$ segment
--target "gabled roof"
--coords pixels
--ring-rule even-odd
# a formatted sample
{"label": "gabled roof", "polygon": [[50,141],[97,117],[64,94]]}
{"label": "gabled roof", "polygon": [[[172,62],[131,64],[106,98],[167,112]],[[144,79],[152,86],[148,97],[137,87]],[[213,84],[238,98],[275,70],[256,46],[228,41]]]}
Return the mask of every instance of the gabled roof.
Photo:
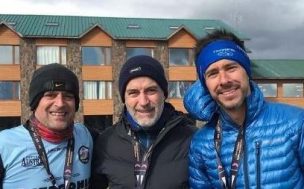
{"label": "gabled roof", "polygon": [[168,39],[175,35],[176,34],[183,30],[185,31],[195,38],[197,37],[191,32],[193,31],[189,31],[185,26],[181,25],[182,26],[172,26],[168,27],[172,29],[173,30],[175,30],[170,34],[171,35],[167,37]]}
{"label": "gabled roof", "polygon": [[303,59],[299,60],[279,59],[260,59],[258,60],[252,60],[252,74],[254,79],[304,79],[304,61]]}
{"label": "gabled roof", "polygon": [[248,37],[219,20],[191,19],[168,19],[146,18],[128,18],[106,17],[71,16],[61,16],[39,15],[22,15],[0,14],[0,22],[14,23],[13,28],[24,37],[61,38],[79,38],[82,36],[95,26],[99,26],[102,30],[106,31],[109,35],[116,39],[130,39],[153,40],[166,40],[174,33],[176,29],[183,27],[198,39],[206,35],[209,30],[213,28],[224,28],[234,33],[243,40],[249,39]]}
{"label": "gabled roof", "polygon": [[3,25],[4,25],[19,36],[22,37],[22,34],[21,34],[15,30],[12,26],[14,23],[7,23],[4,21],[0,21],[0,26]]}

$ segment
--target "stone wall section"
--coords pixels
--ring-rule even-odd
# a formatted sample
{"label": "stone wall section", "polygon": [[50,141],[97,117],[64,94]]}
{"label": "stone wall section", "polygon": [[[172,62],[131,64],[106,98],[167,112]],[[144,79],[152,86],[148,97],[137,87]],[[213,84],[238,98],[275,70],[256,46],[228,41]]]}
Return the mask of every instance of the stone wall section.
{"label": "stone wall section", "polygon": [[112,45],[112,50],[111,48],[112,56],[112,65],[113,75],[112,92],[113,106],[114,104],[113,111],[114,109],[113,116],[113,123],[117,122],[118,121],[121,114],[123,108],[123,104],[120,97],[118,85],[118,81],[120,70],[123,64],[126,60],[126,46],[124,41],[117,40],[113,40]]}
{"label": "stone wall section", "polygon": [[83,115],[83,105],[82,101],[83,97],[83,89],[82,70],[82,66],[81,62],[82,62],[81,52],[81,48],[80,41],[76,39],[70,39],[69,41],[68,39],[67,50],[67,64],[66,66],[74,72],[78,78],[79,82],[79,97],[80,99],[78,112],[76,112],[75,119],[76,122],[81,122],[82,124],[84,120]]}
{"label": "stone wall section", "polygon": [[36,48],[35,41],[36,40],[27,38],[28,39],[21,39],[20,42],[20,69],[21,75],[20,86],[20,90],[21,110],[21,123],[25,123],[25,121],[29,118],[32,113],[29,106],[29,99],[28,94],[30,82],[33,74],[36,68],[36,59],[37,61],[36,54]]}

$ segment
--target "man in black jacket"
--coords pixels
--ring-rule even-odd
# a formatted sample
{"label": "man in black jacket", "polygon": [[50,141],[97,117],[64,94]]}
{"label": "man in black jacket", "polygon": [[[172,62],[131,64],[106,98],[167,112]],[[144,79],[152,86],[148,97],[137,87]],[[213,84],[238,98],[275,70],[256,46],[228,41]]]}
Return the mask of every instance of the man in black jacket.
{"label": "man in black jacket", "polygon": [[127,61],[123,66],[120,72],[119,81],[119,90],[122,101],[125,105],[120,120],[112,127],[103,132],[97,139],[94,156],[92,181],[91,185],[93,189],[100,189],[109,187],[112,189],[174,189],[188,188],[188,172],[187,168],[188,164],[187,154],[191,138],[196,129],[192,122],[182,113],[175,110],[173,106],[169,103],[165,102],[168,94],[168,83],[165,77],[164,70],[160,63],[151,57],[147,56],[135,56]]}

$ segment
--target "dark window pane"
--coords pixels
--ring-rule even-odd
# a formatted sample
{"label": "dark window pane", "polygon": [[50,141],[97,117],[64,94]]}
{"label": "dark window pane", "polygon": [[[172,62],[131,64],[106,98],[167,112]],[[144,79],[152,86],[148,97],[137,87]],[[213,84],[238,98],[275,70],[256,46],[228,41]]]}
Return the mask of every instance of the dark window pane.
{"label": "dark window pane", "polygon": [[0,117],[0,131],[4,129],[15,127],[20,125],[21,123],[21,118],[19,117]]}
{"label": "dark window pane", "polygon": [[0,99],[3,100],[18,100],[20,95],[19,96],[20,86],[19,82],[11,82],[3,81],[1,82],[0,83]]}
{"label": "dark window pane", "polygon": [[170,50],[169,48],[169,64],[172,65],[179,66],[183,66],[190,65],[189,56],[190,58],[189,53],[190,49],[175,48],[171,48]]}
{"label": "dark window pane", "polygon": [[84,118],[84,124],[88,127],[100,133],[104,131],[107,128],[112,126],[113,122],[113,117],[110,115],[85,115]]}
{"label": "dark window pane", "polygon": [[98,65],[102,64],[103,60],[103,55],[101,49],[98,47],[83,47],[82,50],[82,61],[84,65]]}
{"label": "dark window pane", "polygon": [[111,52],[110,48],[104,47],[82,47],[82,61],[83,65],[109,65],[111,60]]}

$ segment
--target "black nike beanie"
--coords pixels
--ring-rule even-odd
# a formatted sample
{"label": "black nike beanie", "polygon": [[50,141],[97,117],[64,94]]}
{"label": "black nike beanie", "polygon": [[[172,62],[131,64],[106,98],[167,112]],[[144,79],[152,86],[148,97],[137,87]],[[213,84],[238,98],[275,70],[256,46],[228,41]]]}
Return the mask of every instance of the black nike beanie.
{"label": "black nike beanie", "polygon": [[29,103],[31,110],[35,110],[38,105],[40,100],[46,91],[66,91],[74,94],[75,100],[75,108],[77,112],[79,105],[79,84],[77,76],[70,70],[64,66],[60,64],[56,63],[45,65],[37,69],[33,74],[29,89]]}

